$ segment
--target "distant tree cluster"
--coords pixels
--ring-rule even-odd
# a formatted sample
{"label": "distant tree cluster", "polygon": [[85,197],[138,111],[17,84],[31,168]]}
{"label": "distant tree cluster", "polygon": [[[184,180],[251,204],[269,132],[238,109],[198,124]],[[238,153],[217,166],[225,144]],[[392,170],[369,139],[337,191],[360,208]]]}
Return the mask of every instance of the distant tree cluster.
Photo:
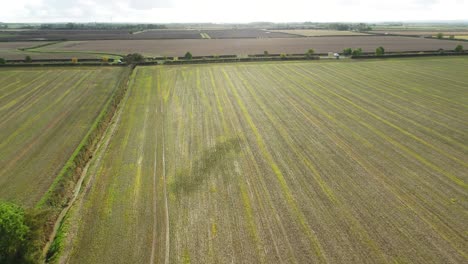
{"label": "distant tree cluster", "polygon": [[124,57],[124,61],[128,64],[143,62],[145,60],[143,55],[142,55],[138,53],[131,53],[133,54],[128,54],[128,55]]}
{"label": "distant tree cluster", "polygon": [[118,30],[122,30],[137,31],[149,29],[164,29],[168,28],[164,25],[158,24],[126,24],[104,23],[49,23],[47,24],[41,24],[39,29],[56,29],[79,30],[112,30],[110,29]]}
{"label": "distant tree cluster", "polygon": [[346,48],[343,50],[343,54],[349,56],[349,55],[356,56],[362,55],[362,51],[363,52],[361,48],[354,49],[350,48]]}
{"label": "distant tree cluster", "polygon": [[371,31],[372,29],[373,28],[369,25],[364,23],[353,23],[349,24],[341,23],[333,23],[329,24],[326,24],[326,27],[329,29],[343,31],[356,31],[360,32],[367,31]]}

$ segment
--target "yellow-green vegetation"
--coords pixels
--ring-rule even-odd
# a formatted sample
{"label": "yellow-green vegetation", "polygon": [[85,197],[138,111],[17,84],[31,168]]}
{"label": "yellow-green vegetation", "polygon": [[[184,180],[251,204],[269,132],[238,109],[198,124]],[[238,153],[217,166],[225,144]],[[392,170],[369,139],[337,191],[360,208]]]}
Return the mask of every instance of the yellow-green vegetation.
{"label": "yellow-green vegetation", "polygon": [[272,32],[278,32],[292,34],[300,35],[309,37],[318,36],[350,36],[369,35],[361,32],[351,31],[327,30],[315,29],[292,29],[290,30],[272,30]]}
{"label": "yellow-green vegetation", "polygon": [[211,39],[210,35],[207,33],[200,33],[201,38],[204,39]]}
{"label": "yellow-green vegetation", "polygon": [[79,203],[73,208],[67,224],[75,227],[67,231],[61,259],[73,263],[398,263],[464,263],[468,257],[466,235],[468,144],[468,77],[465,73],[468,63],[468,58],[454,57],[338,62],[305,62],[136,67],[127,95],[108,146],[100,150],[91,164],[85,188]]}
{"label": "yellow-green vegetation", "polygon": [[124,68],[113,68],[107,67],[91,68],[84,67],[80,68],[3,68],[0,72],[0,104],[0,199],[12,201],[25,206],[33,206],[42,198],[77,147],[88,132],[107,101],[116,89],[116,84]]}

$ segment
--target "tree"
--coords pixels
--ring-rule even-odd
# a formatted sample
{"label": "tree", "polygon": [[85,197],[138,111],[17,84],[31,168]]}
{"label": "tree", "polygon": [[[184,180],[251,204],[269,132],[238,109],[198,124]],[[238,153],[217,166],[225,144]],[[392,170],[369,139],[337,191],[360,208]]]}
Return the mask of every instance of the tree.
{"label": "tree", "polygon": [[456,38],[455,37],[454,35],[450,35],[449,38],[450,39],[452,40]]}
{"label": "tree", "polygon": [[455,52],[459,52],[460,53],[464,51],[464,49],[462,45],[457,45],[455,49]]}
{"label": "tree", "polygon": [[263,54],[265,55],[263,56],[268,56],[269,54],[267,50],[265,50]]}
{"label": "tree", "polygon": [[350,48],[345,48],[343,51],[343,55],[351,55],[352,53],[352,49]]}
{"label": "tree", "polygon": [[0,58],[0,64],[6,64],[6,60],[4,58]]}
{"label": "tree", "polygon": [[144,61],[144,56],[138,53],[131,53],[133,54],[128,54],[128,55],[124,57],[124,61],[128,64],[130,64],[142,62]]}
{"label": "tree", "polygon": [[192,55],[190,52],[186,52],[185,56],[184,54],[184,59],[189,60],[191,60],[193,56]]}
{"label": "tree", "polygon": [[7,263],[14,260],[17,256],[18,252],[23,245],[24,242],[29,231],[28,227],[25,223],[25,214],[23,209],[18,206],[11,203],[4,202],[0,202],[0,263]]}
{"label": "tree", "polygon": [[74,64],[78,63],[78,58],[77,57],[73,57],[71,60],[73,64],[74,62]]}
{"label": "tree", "polygon": [[442,39],[443,37],[443,33],[439,33],[435,36],[439,39]]}
{"label": "tree", "polygon": [[283,53],[281,53],[280,56],[281,59],[286,59],[287,58],[287,54]]}
{"label": "tree", "polygon": [[308,49],[305,55],[306,55],[307,58],[312,58],[315,52],[314,49]]}
{"label": "tree", "polygon": [[25,58],[25,62],[29,63],[33,61],[32,60],[31,56],[27,55]]}
{"label": "tree", "polygon": [[356,49],[355,48],[352,52],[352,56],[357,56],[362,55],[362,49],[360,48]]}
{"label": "tree", "polygon": [[377,48],[375,53],[377,56],[381,56],[384,55],[385,51],[383,47],[381,46]]}

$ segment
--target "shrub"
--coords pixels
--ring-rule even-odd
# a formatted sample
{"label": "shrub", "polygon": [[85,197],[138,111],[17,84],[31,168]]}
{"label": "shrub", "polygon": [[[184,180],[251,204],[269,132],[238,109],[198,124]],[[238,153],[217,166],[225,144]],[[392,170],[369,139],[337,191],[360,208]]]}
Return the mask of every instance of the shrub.
{"label": "shrub", "polygon": [[193,56],[192,55],[190,52],[186,52],[185,56],[184,54],[184,59],[189,60],[191,60]]}
{"label": "shrub", "polygon": [[138,53],[131,53],[133,54],[128,54],[128,55],[124,57],[124,61],[128,64],[130,64],[142,62],[144,61],[144,56]]}
{"label": "shrub", "polygon": [[16,205],[10,203],[4,202],[0,202],[0,263],[4,263],[13,262],[17,257],[18,253],[23,245],[28,234],[29,230],[28,226],[25,223],[25,215],[24,210],[20,207]]}
{"label": "shrub", "polygon": [[357,56],[362,55],[362,49],[360,48],[356,49],[354,49],[351,54],[353,55],[351,56]]}
{"label": "shrub", "polygon": [[281,59],[286,59],[287,58],[287,54],[283,53],[281,53],[280,56]]}
{"label": "shrub", "polygon": [[375,53],[377,56],[381,56],[384,55],[385,51],[383,47],[381,46],[377,48]]}
{"label": "shrub", "polygon": [[6,64],[6,60],[4,58],[0,58],[0,64]]}
{"label": "shrub", "polygon": [[455,52],[463,52],[464,50],[463,46],[461,45],[457,45],[455,49]]}
{"label": "shrub", "polygon": [[25,62],[30,63],[32,62],[32,60],[31,56],[27,55],[25,58]]}
{"label": "shrub", "polygon": [[219,57],[219,55],[213,55],[213,58],[218,59]]}
{"label": "shrub", "polygon": [[439,33],[435,36],[439,39],[442,39],[443,37],[443,33]]}
{"label": "shrub", "polygon": [[107,63],[109,62],[109,58],[107,57],[103,57],[101,58],[102,62]]}
{"label": "shrub", "polygon": [[343,54],[346,55],[351,55],[352,53],[352,49],[350,48],[346,48],[343,50]]}
{"label": "shrub", "polygon": [[449,39],[453,39],[451,40],[455,39],[455,36],[454,35],[450,35],[449,38]]}

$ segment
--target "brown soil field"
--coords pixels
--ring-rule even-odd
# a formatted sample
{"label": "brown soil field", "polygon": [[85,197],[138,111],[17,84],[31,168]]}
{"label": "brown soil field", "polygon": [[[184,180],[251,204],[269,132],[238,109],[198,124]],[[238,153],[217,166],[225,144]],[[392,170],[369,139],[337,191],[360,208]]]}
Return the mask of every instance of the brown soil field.
{"label": "brown soil field", "polygon": [[349,31],[330,30],[310,29],[296,29],[292,30],[273,30],[272,32],[291,34],[294,34],[308,37],[317,36],[358,36],[367,35],[369,34],[359,32]]}
{"label": "brown soil field", "polygon": [[282,32],[264,30],[256,29],[227,29],[225,30],[205,30],[201,32],[206,33],[213,39],[239,38],[292,38],[299,37],[301,36]]}
{"label": "brown soil field", "polygon": [[380,30],[376,31],[372,31],[372,33],[378,33],[382,34],[389,33],[387,34],[407,35],[411,35],[430,36],[437,35],[438,33],[442,33],[445,35],[468,35],[468,31],[440,31],[434,30],[428,31],[408,30]]}
{"label": "brown soil field", "polygon": [[207,33],[213,38],[270,38],[299,37],[290,34],[266,31],[258,29],[231,29],[209,30],[180,30],[162,29],[160,30],[147,30],[132,34],[126,30],[39,30],[17,31],[0,31],[1,40],[6,41],[38,41],[42,40],[47,41],[70,40],[113,40],[136,39],[201,39],[200,33]]}
{"label": "brown soil field", "polygon": [[264,39],[216,39],[182,40],[129,40],[113,41],[105,40],[95,41],[65,42],[54,45],[47,46],[39,50],[44,51],[65,51],[70,52],[74,51],[99,52],[103,52],[125,54],[136,52],[142,53],[146,56],[183,56],[188,50],[195,56],[221,55],[230,54],[240,55],[255,54],[262,54],[265,50],[272,54],[277,53],[300,54],[311,48],[317,53],[336,52],[340,52],[345,48],[362,48],[364,52],[373,52],[377,47],[382,46],[388,51],[396,52],[403,51],[425,51],[443,49],[448,50],[452,50],[459,44],[463,45],[467,43],[461,42],[444,40],[387,36],[358,36],[354,37],[332,37],[310,38],[286,38]]}

